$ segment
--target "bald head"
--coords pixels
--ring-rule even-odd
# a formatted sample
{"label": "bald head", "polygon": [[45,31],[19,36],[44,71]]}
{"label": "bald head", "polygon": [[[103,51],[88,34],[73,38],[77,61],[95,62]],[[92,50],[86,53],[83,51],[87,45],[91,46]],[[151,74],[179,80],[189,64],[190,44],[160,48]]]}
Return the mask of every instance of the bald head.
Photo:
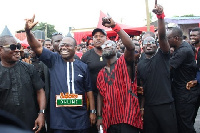
{"label": "bald head", "polygon": [[76,45],[77,47],[77,43],[76,40],[72,37],[64,37],[61,42],[60,45],[63,43],[65,43],[69,42],[73,44],[75,48]]}
{"label": "bald head", "polygon": [[152,32],[145,32],[147,33],[143,34],[142,38],[142,42],[145,38],[149,37],[151,37],[155,38],[155,34]]}

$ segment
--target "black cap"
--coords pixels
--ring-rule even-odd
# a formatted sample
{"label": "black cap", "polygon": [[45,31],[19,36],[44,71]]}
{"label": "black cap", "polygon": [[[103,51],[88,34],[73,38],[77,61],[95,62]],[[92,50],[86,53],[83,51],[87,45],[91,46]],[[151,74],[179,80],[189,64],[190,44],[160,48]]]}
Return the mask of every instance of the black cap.
{"label": "black cap", "polygon": [[96,32],[100,32],[104,34],[106,37],[107,35],[107,34],[105,30],[103,29],[97,28],[93,30],[92,35],[93,36],[94,36]]}

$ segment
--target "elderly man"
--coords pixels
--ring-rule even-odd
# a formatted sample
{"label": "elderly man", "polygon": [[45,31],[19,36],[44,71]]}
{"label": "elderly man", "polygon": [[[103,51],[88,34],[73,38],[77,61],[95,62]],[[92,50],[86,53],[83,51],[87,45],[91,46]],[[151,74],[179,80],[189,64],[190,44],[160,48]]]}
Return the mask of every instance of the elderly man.
{"label": "elderly man", "polygon": [[[89,73],[87,65],[80,61],[75,59],[74,58],[76,44],[76,40],[71,37],[64,37],[59,45],[59,53],[50,51],[43,47],[34,37],[30,30],[38,23],[34,23],[34,17],[26,20],[25,30],[27,35],[28,41],[32,49],[39,57],[39,59],[45,63],[49,69],[51,85],[50,94],[50,128],[54,129],[54,133],[87,133],[90,126],[90,121],[93,125],[96,120],[96,113],[93,94],[91,86]],[[86,105],[85,95],[86,93],[90,103],[90,118],[88,115]]]}
{"label": "elderly man", "polygon": [[[43,89],[44,84],[40,78],[36,70],[33,65],[28,64],[19,60],[20,58],[20,49],[21,45],[17,43],[13,36],[4,36],[0,37],[0,55],[1,59],[0,66],[0,96],[1,94],[0,101],[0,107],[1,109],[13,114],[23,121],[29,128],[34,130],[38,133],[44,124],[45,119],[44,118],[44,112],[46,104],[45,93]],[[34,103],[38,100],[38,104]],[[37,112],[37,110],[38,109],[41,111]],[[37,108],[36,105],[40,105]]]}

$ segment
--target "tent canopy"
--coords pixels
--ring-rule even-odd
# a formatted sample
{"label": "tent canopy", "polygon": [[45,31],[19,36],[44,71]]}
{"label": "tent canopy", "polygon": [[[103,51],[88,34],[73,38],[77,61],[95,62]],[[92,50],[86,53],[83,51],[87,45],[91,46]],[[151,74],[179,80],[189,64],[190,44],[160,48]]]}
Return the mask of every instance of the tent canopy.
{"label": "tent canopy", "polygon": [[[124,31],[128,34],[133,36],[137,36],[141,34],[143,30],[144,31],[147,31],[147,27],[146,26],[144,27],[134,27],[127,25],[118,23],[121,28],[125,30]],[[97,29],[98,28],[104,29],[107,33],[107,36],[110,37],[117,36],[117,33],[111,30],[113,29],[105,27],[102,24],[102,19],[103,17],[107,17],[107,15],[106,15],[101,11],[100,10],[100,15],[99,20],[97,25]],[[87,36],[92,37],[92,31],[84,31],[82,32],[74,32],[74,37],[77,41],[78,44],[80,44],[83,38],[87,38]],[[154,26],[150,26],[150,31],[154,32]]]}
{"label": "tent canopy", "polygon": [[22,42],[21,40],[21,44],[24,49],[28,49],[27,48],[29,45],[26,37]]}

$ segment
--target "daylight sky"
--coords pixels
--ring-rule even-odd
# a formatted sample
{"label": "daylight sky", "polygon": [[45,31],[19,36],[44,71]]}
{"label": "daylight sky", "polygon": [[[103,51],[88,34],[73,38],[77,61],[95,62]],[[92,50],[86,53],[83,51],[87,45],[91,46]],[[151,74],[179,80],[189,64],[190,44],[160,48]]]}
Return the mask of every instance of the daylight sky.
{"label": "daylight sky", "polygon": [[[68,30],[68,27],[74,27],[75,29],[80,28],[85,28],[96,27],[97,25],[101,9],[105,13],[109,13],[115,21],[132,26],[145,26],[146,13],[145,0],[5,0],[1,1],[0,12],[0,34],[6,24],[11,32],[15,35],[15,31],[23,29],[25,23],[24,18],[31,18],[34,13],[36,17],[35,21],[44,22],[55,25],[55,29],[60,32],[67,34]],[[160,4],[163,6],[166,17],[180,16],[182,15],[193,14],[200,17],[200,6],[199,8],[200,0],[157,0],[159,5]],[[155,0],[149,0],[149,8],[150,12],[153,9]],[[153,19],[155,16],[153,13]]]}

